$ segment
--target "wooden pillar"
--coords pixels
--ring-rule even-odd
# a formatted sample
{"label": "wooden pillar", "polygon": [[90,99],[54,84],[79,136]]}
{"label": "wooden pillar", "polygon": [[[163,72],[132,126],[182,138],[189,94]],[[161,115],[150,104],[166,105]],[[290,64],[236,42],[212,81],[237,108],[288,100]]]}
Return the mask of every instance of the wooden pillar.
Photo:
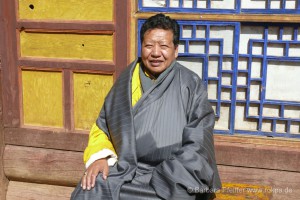
{"label": "wooden pillar", "polygon": [[8,180],[5,175],[4,170],[4,162],[3,158],[5,143],[4,138],[4,134],[3,105],[3,90],[2,85],[3,87],[2,81],[3,77],[2,75],[4,70],[4,66],[7,66],[7,62],[3,60],[7,60],[4,55],[10,49],[5,47],[7,47],[5,36],[7,29],[5,28],[7,24],[9,24],[5,16],[7,16],[7,9],[8,11],[10,6],[7,6],[7,2],[5,1],[0,1],[0,200],[5,200],[8,186]]}
{"label": "wooden pillar", "polygon": [[[1,79],[2,81],[1,74],[1,62],[0,64],[0,101],[0,200],[5,200],[6,198],[6,193],[7,189],[8,181],[4,173],[3,166],[3,161],[4,145],[5,147],[4,140],[3,121],[2,118],[2,88]],[[1,57],[0,60],[1,61]]]}

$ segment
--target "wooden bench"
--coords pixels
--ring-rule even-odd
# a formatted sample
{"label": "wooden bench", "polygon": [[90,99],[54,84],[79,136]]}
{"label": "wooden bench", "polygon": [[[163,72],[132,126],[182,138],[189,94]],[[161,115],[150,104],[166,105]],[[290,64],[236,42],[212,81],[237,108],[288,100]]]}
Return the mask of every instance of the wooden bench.
{"label": "wooden bench", "polygon": [[[4,172],[9,181],[6,200],[15,200],[19,199],[28,200],[40,199],[42,196],[44,200],[50,200],[70,199],[70,195],[77,183],[79,182],[84,170],[82,159],[83,152],[50,149],[11,145],[5,145],[3,161],[4,161]],[[292,172],[231,166],[219,165],[218,166],[223,185],[223,189],[217,193],[217,200],[259,199],[263,200],[272,199],[298,199],[300,192],[300,173]],[[278,191],[274,194],[274,189],[281,189],[282,191]],[[290,191],[285,192],[286,188]]]}

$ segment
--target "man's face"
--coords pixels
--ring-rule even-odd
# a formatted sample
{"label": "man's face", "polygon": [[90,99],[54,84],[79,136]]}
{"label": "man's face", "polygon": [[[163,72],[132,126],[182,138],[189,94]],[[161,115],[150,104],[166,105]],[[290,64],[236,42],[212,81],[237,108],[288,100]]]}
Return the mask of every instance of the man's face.
{"label": "man's face", "polygon": [[143,64],[144,64],[146,68],[151,74],[156,76],[163,72],[165,69],[169,67],[172,62],[173,61],[177,58],[178,54],[178,46],[175,47],[174,43],[173,42],[173,33],[171,30],[157,29],[153,29],[145,32],[144,37],[144,39],[142,43],[142,49],[141,51]]}

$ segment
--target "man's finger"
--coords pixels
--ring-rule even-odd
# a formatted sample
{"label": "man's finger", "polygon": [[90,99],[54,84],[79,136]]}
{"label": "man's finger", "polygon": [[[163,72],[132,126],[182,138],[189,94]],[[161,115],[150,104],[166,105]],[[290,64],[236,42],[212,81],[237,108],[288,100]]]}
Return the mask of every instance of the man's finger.
{"label": "man's finger", "polygon": [[86,171],[82,178],[81,185],[82,189],[85,190],[86,188]]}
{"label": "man's finger", "polygon": [[91,174],[93,173],[87,173],[86,178],[86,184],[87,190],[90,190],[91,188]]}
{"label": "man's finger", "polygon": [[92,172],[91,173],[91,187],[93,188],[95,186],[96,178],[100,171],[99,168],[93,168]]}
{"label": "man's finger", "polygon": [[109,173],[109,168],[106,164],[103,169],[102,176],[104,180],[106,180]]}
{"label": "man's finger", "polygon": [[93,188],[95,185],[97,175],[93,174],[91,176],[91,187]]}

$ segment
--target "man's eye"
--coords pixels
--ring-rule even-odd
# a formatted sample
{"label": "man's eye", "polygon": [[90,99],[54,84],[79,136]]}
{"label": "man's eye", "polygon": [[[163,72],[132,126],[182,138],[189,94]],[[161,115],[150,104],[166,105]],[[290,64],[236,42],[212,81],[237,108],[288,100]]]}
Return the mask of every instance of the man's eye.
{"label": "man's eye", "polygon": [[147,44],[149,45],[145,45],[146,48],[150,48],[154,45]]}
{"label": "man's eye", "polygon": [[161,45],[161,48],[164,49],[168,48],[168,46],[166,45]]}

